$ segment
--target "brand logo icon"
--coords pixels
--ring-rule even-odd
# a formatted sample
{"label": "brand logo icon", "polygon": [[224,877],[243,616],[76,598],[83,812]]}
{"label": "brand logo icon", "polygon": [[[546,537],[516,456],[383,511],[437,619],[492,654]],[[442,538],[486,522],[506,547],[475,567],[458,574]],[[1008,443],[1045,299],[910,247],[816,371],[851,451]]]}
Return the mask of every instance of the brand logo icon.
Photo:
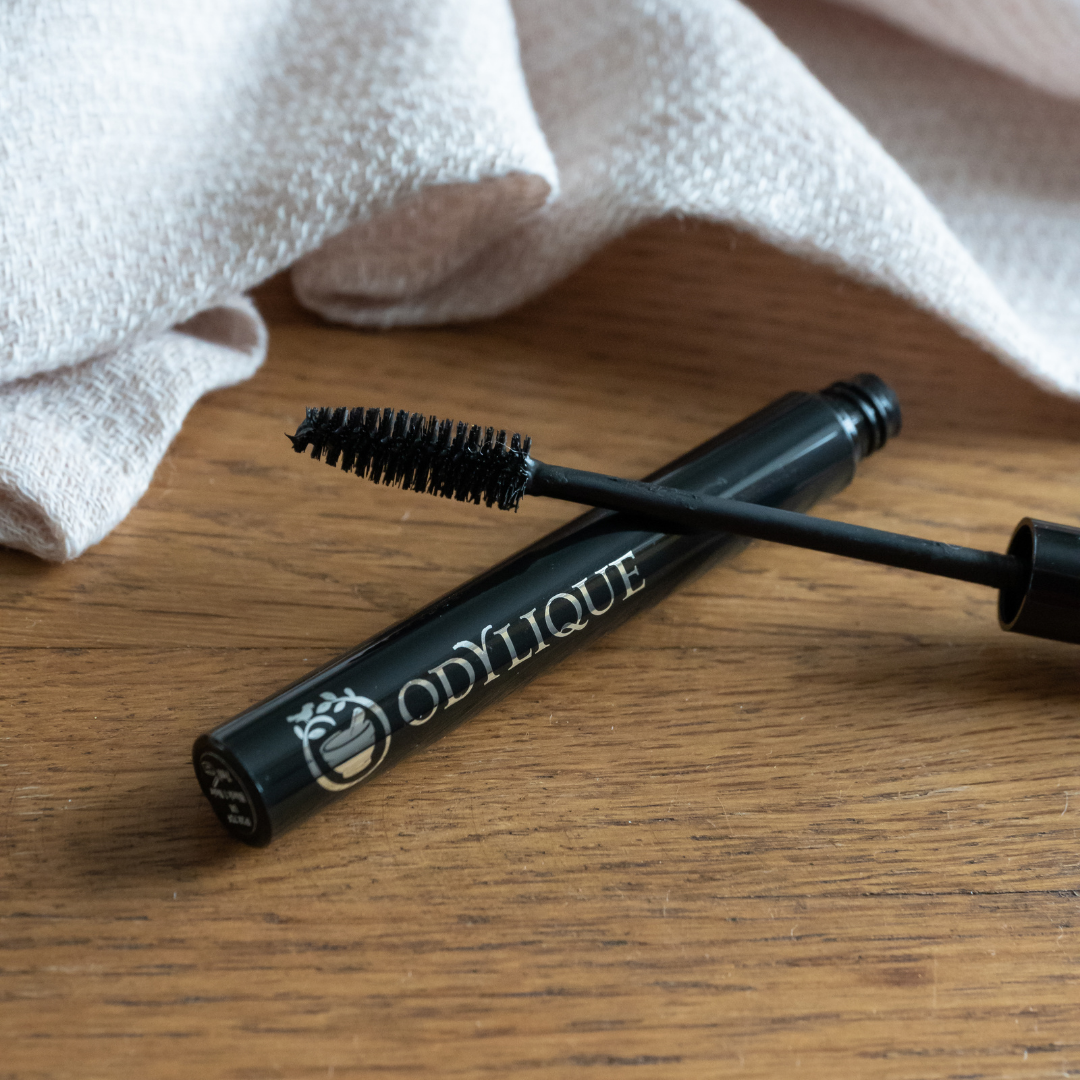
{"label": "brand logo icon", "polygon": [[339,694],[322,692],[319,701],[305,703],[298,712],[286,718],[303,747],[304,756],[313,777],[320,786],[329,791],[343,791],[361,782],[382,763],[390,746],[391,728],[385,712],[373,701],[346,688]]}

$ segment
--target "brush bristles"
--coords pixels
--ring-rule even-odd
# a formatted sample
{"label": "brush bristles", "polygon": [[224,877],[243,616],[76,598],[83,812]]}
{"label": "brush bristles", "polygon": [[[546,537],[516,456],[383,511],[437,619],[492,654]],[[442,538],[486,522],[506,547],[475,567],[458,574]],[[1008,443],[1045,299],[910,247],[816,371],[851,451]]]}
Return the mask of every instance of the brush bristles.
{"label": "brush bristles", "polygon": [[311,408],[291,440],[297,453],[311,447],[311,456],[379,483],[505,509],[516,509],[526,489],[531,440],[516,433],[507,441],[507,432],[411,413],[386,409]]}

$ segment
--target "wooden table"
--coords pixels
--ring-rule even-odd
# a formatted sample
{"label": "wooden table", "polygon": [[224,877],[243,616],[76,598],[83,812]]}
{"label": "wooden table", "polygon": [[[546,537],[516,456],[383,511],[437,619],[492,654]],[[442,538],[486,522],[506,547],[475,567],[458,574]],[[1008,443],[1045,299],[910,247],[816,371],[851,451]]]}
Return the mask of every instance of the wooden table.
{"label": "wooden table", "polygon": [[1000,634],[989,590],[759,544],[262,851],[225,836],[194,782],[188,754],[195,736],[567,520],[577,508],[533,499],[515,516],[374,487],[291,454],[284,439],[309,403],[390,404],[528,429],[552,461],[640,476],[790,388],[814,389],[864,368],[895,385],[906,410],[906,431],[823,511],[848,520],[1001,550],[1022,514],[1077,522],[1080,408],[1042,393],[953,332],[902,303],[724,230],[663,223],[630,235],[527,309],[485,325],[368,335],[326,325],[297,308],[281,278],[258,292],[271,328],[270,360],[254,380],[199,403],[138,508],[111,537],[73,564],[51,567],[19,553],[0,552],[0,797],[0,1078],[389,1077],[505,1078],[1062,1077],[1080,1072],[1080,654],[1074,647]]}

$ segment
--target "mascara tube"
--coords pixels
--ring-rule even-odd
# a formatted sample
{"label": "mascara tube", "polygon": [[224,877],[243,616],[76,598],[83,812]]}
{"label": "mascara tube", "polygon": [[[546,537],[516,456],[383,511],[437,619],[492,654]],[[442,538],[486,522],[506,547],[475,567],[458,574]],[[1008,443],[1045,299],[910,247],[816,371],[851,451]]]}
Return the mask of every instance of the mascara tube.
{"label": "mascara tube", "polygon": [[[670,533],[662,524],[624,514],[593,510],[552,533],[410,617],[196,740],[192,754],[199,783],[225,828],[238,839],[259,847],[592,641],[666,596],[672,589],[746,546],[746,540],[725,533]],[[899,431],[901,414],[893,391],[874,375],[861,375],[816,393],[792,392],[648,477],[651,481],[686,490],[802,511],[845,487],[853,477],[857,463]]]}

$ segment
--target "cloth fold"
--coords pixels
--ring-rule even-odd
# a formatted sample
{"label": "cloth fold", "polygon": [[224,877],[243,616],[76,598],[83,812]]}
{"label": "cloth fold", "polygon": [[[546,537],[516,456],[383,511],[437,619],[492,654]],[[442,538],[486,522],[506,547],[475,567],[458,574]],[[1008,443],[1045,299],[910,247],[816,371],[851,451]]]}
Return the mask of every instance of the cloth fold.
{"label": "cloth fold", "polygon": [[157,465],[180,428],[184,416],[203,393],[247,379],[258,367],[266,351],[266,329],[250,301],[242,297],[200,313],[189,321],[148,340],[75,365],[13,381],[0,388],[0,516],[5,544],[57,561],[73,558],[108,534],[145,492]]}
{"label": "cloth fold", "polygon": [[146,6],[131,0],[17,0],[0,10],[0,543],[53,559],[72,558],[107,534],[137,501],[188,410],[203,392],[250,376],[265,353],[265,329],[242,292],[288,265],[300,300],[329,318],[362,328],[492,317],[536,294],[627,228],[670,213],[736,225],[782,248],[883,286],[936,314],[1045,386],[1080,397],[1080,75],[1080,0],[519,0],[245,0]]}

